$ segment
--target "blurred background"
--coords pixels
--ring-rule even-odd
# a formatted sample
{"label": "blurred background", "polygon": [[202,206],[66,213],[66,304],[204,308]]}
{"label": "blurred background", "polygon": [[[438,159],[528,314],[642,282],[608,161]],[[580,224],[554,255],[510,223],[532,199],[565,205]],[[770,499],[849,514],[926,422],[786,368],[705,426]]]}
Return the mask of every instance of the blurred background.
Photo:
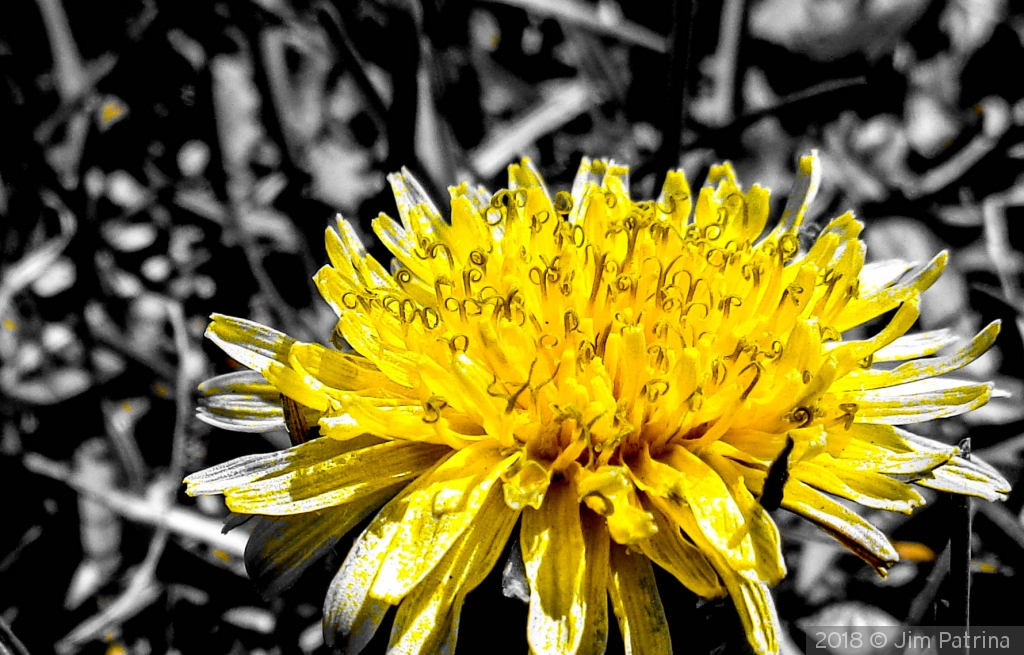
{"label": "blurred background", "polygon": [[[1018,482],[1024,446],[1021,272],[1024,268],[1024,3],[995,0],[744,0],[628,3],[615,0],[110,0],[102,3],[8,0],[0,4],[0,482],[5,510],[0,536],[0,654],[327,654],[320,632],[322,595],[351,543],[351,535],[277,598],[263,599],[244,573],[246,526],[221,534],[226,511],[220,498],[187,499],[180,483],[184,473],[240,455],[285,447],[287,433],[241,434],[212,429],[194,418],[198,382],[236,366],[201,337],[212,311],[251,318],[304,340],[327,342],[335,317],[313,288],[310,277],[326,260],[322,234],[338,211],[364,226],[381,211],[396,214],[385,175],[406,166],[442,201],[446,187],[466,178],[498,189],[508,163],[528,154],[556,189],[568,186],[582,156],[609,157],[632,166],[633,197],[652,197],[667,168],[681,166],[698,186],[712,163],[729,158],[744,184],[760,182],[785,199],[798,155],[818,148],[826,173],[808,230],[851,208],[865,223],[869,258],[925,261],[944,248],[952,253],[948,271],[925,297],[918,329],[948,328],[969,337],[994,318],[1004,320],[998,344],[963,374],[995,382],[1009,394],[964,417],[914,427],[949,444],[971,436],[975,453]],[[781,512],[789,577],[775,591],[790,654],[799,653],[812,625],[930,623],[943,603],[952,503],[932,493],[933,503],[913,516],[862,511],[894,539],[903,558],[884,582],[829,538]],[[1023,493],[1019,483],[1007,504],[974,503],[974,623],[999,626],[1021,623],[1018,594],[1024,569]],[[659,580],[678,651],[699,654],[749,652],[731,602],[702,602],[665,574]],[[458,653],[525,649],[526,605],[503,596],[499,566],[463,610]],[[384,652],[386,625],[366,652]],[[623,652],[614,626],[608,653]]]}

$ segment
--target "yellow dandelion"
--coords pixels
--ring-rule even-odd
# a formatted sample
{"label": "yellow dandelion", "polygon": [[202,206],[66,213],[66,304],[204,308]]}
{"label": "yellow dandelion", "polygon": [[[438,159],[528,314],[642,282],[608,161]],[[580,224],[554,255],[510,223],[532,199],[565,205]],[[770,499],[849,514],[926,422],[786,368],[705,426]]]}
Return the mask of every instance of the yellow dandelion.
{"label": "yellow dandelion", "polygon": [[[938,377],[976,359],[992,344],[1000,328],[994,323],[957,350],[934,357],[957,339],[949,330],[904,335],[917,319],[919,296],[941,275],[945,253],[921,267],[898,261],[866,264],[860,224],[849,213],[832,220],[813,243],[803,245],[798,229],[820,181],[819,163],[813,154],[801,159],[797,181],[779,223],[768,232],[769,191],[756,185],[743,192],[729,163],[714,167],[695,201],[683,173],[671,172],[657,201],[633,201],[628,194],[628,169],[612,162],[584,160],[570,192],[550,193],[528,159],[509,168],[509,187],[492,195],[464,184],[451,188],[451,221],[446,221],[408,172],[390,176],[402,222],[380,215],[373,229],[396,259],[390,271],[368,255],[347,220],[326,232],[330,262],[315,278],[321,293],[339,315],[333,348],[301,342],[259,324],[216,314],[206,334],[250,370],[207,381],[203,419],[230,429],[257,431],[292,425],[317,427],[321,436],[282,452],[240,458],[187,477],[189,494],[223,494],[234,512],[269,515],[253,537],[268,548],[259,573],[293,578],[314,553],[379,509],[353,547],[328,591],[325,608],[326,639],[354,654],[370,640],[389,606],[398,605],[388,652],[433,653],[453,650],[464,598],[491,571],[517,522],[529,591],[528,642],[535,653],[603,653],[610,602],[629,653],[668,653],[672,648],[651,562],[706,599],[730,595],[756,653],[777,653],[779,624],[769,588],[785,575],[778,530],[768,510],[780,506],[817,524],[883,574],[899,557],[887,537],[838,499],[905,513],[924,503],[914,485],[999,500],[1009,488],[998,472],[950,447],[900,429],[900,425],[962,414],[987,402],[993,385]],[[851,339],[849,330],[895,310],[885,326],[869,337]]]}

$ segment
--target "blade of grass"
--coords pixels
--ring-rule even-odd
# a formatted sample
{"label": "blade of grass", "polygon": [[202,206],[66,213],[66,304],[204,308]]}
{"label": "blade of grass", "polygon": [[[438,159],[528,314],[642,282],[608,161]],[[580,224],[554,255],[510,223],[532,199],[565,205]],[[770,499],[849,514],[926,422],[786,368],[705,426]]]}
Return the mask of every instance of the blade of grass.
{"label": "blade of grass", "polygon": [[918,595],[914,598],[907,616],[906,624],[910,626],[920,625],[923,620],[928,609],[933,606],[933,602],[937,595],[942,584],[950,570],[950,564],[951,556],[948,544],[935,563],[926,580],[925,586]]}
{"label": "blade of grass", "polygon": [[538,138],[559,128],[597,104],[594,90],[586,83],[576,80],[567,82],[559,82],[548,86],[540,103],[515,119],[512,123],[494,129],[470,156],[471,165],[477,174],[484,178],[490,178],[499,172]]}
{"label": "blade of grass", "polygon": [[29,655],[28,650],[12,631],[6,622],[0,617],[0,655]]}
{"label": "blade of grass", "polygon": [[714,109],[708,113],[716,117],[716,125],[725,125],[733,120],[737,112],[741,110],[742,88],[741,50],[747,16],[747,4],[745,0],[725,0],[722,11],[719,44],[713,60],[715,82],[710,104]]}

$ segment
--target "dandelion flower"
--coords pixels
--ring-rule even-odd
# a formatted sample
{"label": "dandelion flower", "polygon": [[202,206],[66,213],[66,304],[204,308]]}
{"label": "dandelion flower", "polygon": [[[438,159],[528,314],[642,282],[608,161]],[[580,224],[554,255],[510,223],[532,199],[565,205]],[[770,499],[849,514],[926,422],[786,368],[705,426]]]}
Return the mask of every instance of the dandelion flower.
{"label": "dandelion flower", "polygon": [[[314,280],[339,317],[332,348],[301,342],[259,324],[215,314],[206,335],[250,370],[207,381],[204,419],[227,428],[255,431],[282,426],[285,417],[318,428],[320,437],[281,452],[243,457],[188,476],[189,494],[223,494],[231,511],[295,519],[270,519],[261,527],[268,571],[287,576],[369,514],[378,514],[356,541],[327,593],[324,622],[327,639],[354,654],[369,641],[390,605],[398,605],[388,652],[452,652],[464,598],[493,568],[516,524],[529,591],[528,642],[535,653],[603,653],[608,627],[608,599],[630,653],[667,653],[672,649],[652,562],[704,599],[730,596],[756,653],[777,653],[779,624],[769,588],[785,576],[779,532],[769,511],[779,506],[818,525],[882,574],[899,558],[889,539],[840,500],[905,514],[925,502],[914,485],[999,500],[1009,487],[994,469],[898,426],[970,412],[990,399],[993,385],[939,377],[976,359],[994,342],[1000,326],[993,323],[955,351],[949,330],[905,335],[917,319],[919,297],[943,272],[945,253],[921,267],[899,261],[866,264],[860,225],[849,212],[831,221],[812,243],[802,243],[799,228],[821,178],[817,157],[805,156],[781,220],[768,231],[769,190],[756,185],[743,192],[729,163],[714,167],[695,200],[682,172],[670,172],[657,201],[634,201],[628,194],[628,169],[612,162],[584,160],[571,189],[551,196],[529,159],[509,168],[509,186],[492,195],[464,184],[451,188],[450,219],[446,221],[408,172],[390,176],[402,221],[381,214],[372,226],[395,260],[390,272],[368,254],[346,220],[326,232],[329,261]],[[850,330],[891,313],[877,333],[853,337]]]}

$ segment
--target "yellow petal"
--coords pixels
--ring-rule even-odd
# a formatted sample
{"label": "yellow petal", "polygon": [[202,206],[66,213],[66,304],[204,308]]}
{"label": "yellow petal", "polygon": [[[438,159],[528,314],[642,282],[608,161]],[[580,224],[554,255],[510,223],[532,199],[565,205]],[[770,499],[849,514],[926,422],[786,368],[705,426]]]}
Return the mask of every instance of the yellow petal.
{"label": "yellow petal", "polygon": [[280,392],[266,381],[262,374],[256,371],[240,371],[214,377],[200,384],[198,388],[204,397],[211,397],[230,394],[241,394],[254,395],[271,400],[278,399]]}
{"label": "yellow petal", "polygon": [[252,321],[213,313],[211,324],[207,327],[206,335],[239,362],[256,370],[261,370],[260,366],[268,359],[280,362],[287,362],[287,353],[296,340],[282,333]]}
{"label": "yellow petal", "polygon": [[786,571],[781,548],[781,540],[777,526],[768,512],[754,496],[748,486],[748,479],[755,481],[758,489],[763,489],[765,473],[755,469],[749,469],[713,453],[707,453],[706,457],[708,462],[723,479],[726,483],[744,516],[745,528],[751,539],[757,563],[757,574],[759,579],[769,584],[777,584],[785,577]]}
{"label": "yellow petal", "polygon": [[484,428],[487,433],[495,436],[499,434],[501,422],[507,402],[496,396],[486,393],[493,379],[482,365],[462,354],[451,357],[451,364],[449,370],[429,359],[423,361],[419,373],[426,384],[432,389],[443,390],[447,402],[453,407],[466,414]]}
{"label": "yellow petal", "polygon": [[422,475],[385,506],[355,541],[339,571],[332,581],[326,596],[323,615],[325,642],[351,655],[357,655],[373,637],[390,604],[371,595],[370,590],[400,529],[400,521],[406,510],[409,495],[424,488],[430,473],[438,467],[440,462],[432,470]]}
{"label": "yellow petal", "polygon": [[932,355],[957,342],[960,338],[950,328],[943,329],[901,336],[890,344],[876,351],[872,357],[875,362],[901,361],[914,358]]}
{"label": "yellow petal", "polygon": [[519,453],[503,458],[494,442],[485,441],[457,451],[431,474],[424,487],[407,495],[406,509],[397,534],[371,590],[374,596],[395,605],[432,570],[473,521],[499,476],[519,457]]}
{"label": "yellow petal", "polygon": [[954,457],[948,463],[929,472],[925,477],[915,480],[915,484],[945,492],[975,496],[991,501],[1005,500],[1011,489],[1010,485],[1002,475],[992,467],[976,457],[968,460],[961,457]]}
{"label": "yellow petal", "polygon": [[776,609],[767,584],[750,581],[739,576],[725,574],[724,578],[731,598],[737,610],[751,646],[757,655],[776,655],[779,651],[779,633],[781,628]]}
{"label": "yellow petal", "polygon": [[890,566],[898,561],[899,557],[889,540],[883,533],[862,518],[839,503],[802,482],[791,477],[787,483],[781,506],[812,521],[855,553],[882,575],[886,575]]}
{"label": "yellow petal", "polygon": [[318,344],[297,344],[290,349],[289,356],[295,358],[307,372],[329,387],[341,390],[354,390],[364,394],[370,394],[377,390],[388,391],[394,394],[405,394],[409,392],[408,388],[397,385],[370,363],[367,359],[327,348]]}
{"label": "yellow petal", "polygon": [[683,171],[674,170],[668,172],[660,195],[656,207],[678,230],[687,224],[692,208],[692,196],[690,186]]}
{"label": "yellow petal", "polygon": [[267,380],[277,388],[286,396],[300,404],[324,413],[334,405],[324,385],[311,376],[305,375],[277,362],[272,361],[261,371]]}
{"label": "yellow petal", "polygon": [[851,300],[835,322],[834,327],[841,332],[866,322],[906,302],[916,299],[938,279],[945,267],[948,260],[948,253],[942,252],[921,269],[912,279],[883,289],[871,295]]}
{"label": "yellow petal", "polygon": [[448,452],[447,448],[428,444],[394,441],[348,452],[325,461],[300,467],[294,465],[257,481],[224,490],[225,499],[229,508],[236,512],[282,515],[314,510],[359,500],[380,490],[407,484],[409,480],[430,467]]}
{"label": "yellow petal", "polygon": [[947,462],[953,456],[952,452],[937,450],[922,452],[913,451],[907,452],[897,452],[884,447],[857,439],[852,439],[839,454],[834,464],[849,471],[869,471],[894,475],[911,475],[925,473]]}
{"label": "yellow petal", "polygon": [[431,270],[424,260],[419,258],[412,253],[418,249],[419,245],[415,234],[405,229],[388,216],[381,214],[372,221],[372,228],[382,243],[402,265],[420,279],[431,279]]}
{"label": "yellow petal", "polygon": [[489,493],[473,523],[439,563],[402,602],[396,615],[388,649],[390,655],[453,653],[458,632],[460,613],[466,594],[478,586],[491,570],[501,553],[519,514],[505,506],[500,493],[495,486]]}
{"label": "yellow petal", "polygon": [[673,651],[667,621],[650,562],[647,557],[613,542],[610,554],[611,572],[608,589],[624,642],[626,655],[641,655],[649,653],[671,655]]}
{"label": "yellow petal", "polygon": [[404,387],[415,388],[420,385],[417,370],[420,357],[415,353],[386,344],[381,338],[378,331],[356,312],[352,311],[341,316],[337,327],[351,347],[368,359],[393,382]]}
{"label": "yellow petal", "polygon": [[593,653],[603,653],[607,636],[608,537],[599,518],[592,514],[581,518],[576,489],[568,482],[561,482],[550,486],[540,510],[524,509],[521,536],[523,560],[531,591],[530,607],[527,630],[529,644],[535,655],[581,655]]}
{"label": "yellow petal", "polygon": [[853,472],[834,465],[831,456],[822,453],[813,461],[798,462],[791,469],[791,476],[821,490],[872,508],[904,513],[908,513],[924,503],[924,499],[907,484],[875,472]]}
{"label": "yellow petal", "polygon": [[545,196],[549,196],[546,185],[540,172],[529,157],[523,157],[518,165],[514,164],[510,165],[508,169],[508,175],[509,189],[516,190],[520,188],[529,189],[537,189]]}
{"label": "yellow petal", "polygon": [[451,430],[451,416],[446,417],[437,406],[400,397],[394,399],[370,397],[345,393],[338,402],[339,408],[331,415],[318,419],[322,434],[338,440],[346,440],[365,434],[372,434],[384,438],[392,438],[442,445],[458,449],[480,440],[480,435],[465,435]]}
{"label": "yellow petal", "polygon": [[676,577],[684,586],[703,598],[718,598],[724,596],[726,592],[714,568],[708,560],[707,556],[680,532],[680,527],[659,511],[651,509],[659,530],[649,538],[637,545],[644,555]]}
{"label": "yellow petal", "polygon": [[639,502],[636,498],[635,488],[629,480],[624,467],[604,466],[589,474],[581,470],[577,480],[577,488],[581,501],[586,503],[588,507],[605,518],[611,536],[617,543],[627,545],[635,544],[651,536],[657,529],[653,516],[639,507]]}
{"label": "yellow petal", "polygon": [[245,484],[267,476],[273,476],[288,468],[298,468],[318,464],[351,451],[382,443],[379,439],[372,437],[365,438],[344,443],[328,439],[317,439],[282,451],[245,456],[196,472],[186,477],[184,481],[187,485],[187,493],[194,496],[222,493],[227,489]]}
{"label": "yellow petal", "polygon": [[[893,426],[881,424],[865,424],[855,423],[847,429],[839,428],[847,433],[856,441],[862,441],[866,443],[898,452],[944,453],[947,457],[951,457],[959,453],[959,449],[932,440],[919,437],[908,431]],[[830,437],[835,430],[831,430]]]}
{"label": "yellow petal", "polygon": [[403,167],[401,173],[393,173],[387,176],[393,191],[403,224],[407,230],[411,230],[419,237],[424,237],[434,240],[444,240],[448,228],[430,197],[408,169]]}
{"label": "yellow petal", "polygon": [[512,509],[520,510],[527,506],[539,509],[543,502],[544,496],[550,484],[550,471],[535,460],[530,460],[523,465],[511,478],[504,482],[503,489],[506,504]]}
{"label": "yellow petal", "polygon": [[975,360],[990,348],[1000,331],[1000,321],[995,321],[983,330],[967,345],[948,355],[941,357],[911,361],[889,370],[872,368],[852,371],[829,387],[831,391],[863,390],[894,386],[934,377],[959,369]]}
{"label": "yellow petal", "polygon": [[842,343],[833,347],[829,353],[837,359],[837,377],[841,377],[860,367],[863,360],[877,351],[893,342],[900,336],[907,332],[916,321],[920,313],[918,300],[914,296],[901,305],[889,323],[877,334],[873,337],[865,340]]}
{"label": "yellow petal", "polygon": [[820,270],[826,270],[841,261],[847,250],[854,249],[864,249],[857,238],[860,234],[864,226],[861,222],[857,221],[851,212],[846,212],[830,221],[821,232],[805,257],[806,261],[815,262]]}
{"label": "yellow petal", "polygon": [[781,238],[783,235],[792,233],[801,225],[806,212],[816,195],[820,184],[822,172],[820,161],[815,150],[811,155],[800,157],[798,172],[779,223],[766,240]]}
{"label": "yellow petal", "polygon": [[[775,607],[766,583],[750,579],[749,574],[736,568],[724,555],[717,551],[705,536],[699,532],[693,532],[693,538],[696,548],[707,554],[709,560],[723,581],[737,610],[751,646],[758,654],[773,655],[778,652],[778,642],[779,622]],[[652,502],[656,507],[660,505],[664,508],[665,500],[652,497]],[[685,508],[685,512],[675,512],[679,514],[689,513],[689,508]]]}
{"label": "yellow petal", "polygon": [[675,446],[660,461],[641,456],[632,468],[641,489],[647,491],[655,506],[681,527],[688,536],[695,539],[695,531],[701,533],[710,545],[727,560],[734,569],[756,575],[757,559],[743,514],[722,478],[707,464],[684,448]]}
{"label": "yellow petal", "polygon": [[240,371],[215,377],[201,384],[198,390],[204,395],[199,401],[197,418],[213,426],[240,432],[264,432],[285,428],[280,390],[268,383],[259,371]]}
{"label": "yellow petal", "polygon": [[836,405],[851,403],[856,406],[854,421],[861,423],[880,423],[892,425],[902,425],[955,416],[965,413],[983,405],[989,400],[994,384],[975,384],[965,381],[946,379],[927,379],[898,386],[860,392],[844,392],[836,395]]}
{"label": "yellow petal", "polygon": [[861,296],[867,296],[872,295],[896,282],[906,273],[914,268],[918,264],[897,259],[889,259],[865,264],[861,269],[859,279]]}
{"label": "yellow petal", "polygon": [[395,495],[397,487],[388,487],[347,504],[299,514],[278,517],[270,516],[255,517],[255,527],[247,542],[245,551],[246,573],[265,598],[275,597],[293,584],[304,571],[332,549],[349,530]]}

